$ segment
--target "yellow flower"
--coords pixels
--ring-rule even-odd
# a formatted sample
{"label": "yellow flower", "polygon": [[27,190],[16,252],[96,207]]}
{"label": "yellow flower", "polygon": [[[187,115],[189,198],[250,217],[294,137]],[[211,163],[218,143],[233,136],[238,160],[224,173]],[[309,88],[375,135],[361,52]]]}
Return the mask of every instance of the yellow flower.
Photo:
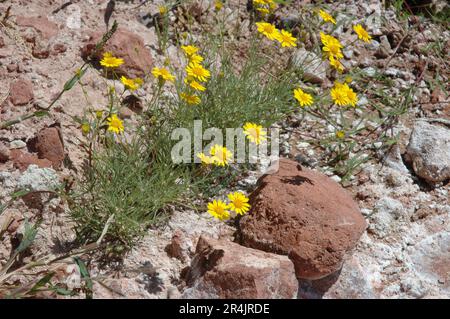
{"label": "yellow flower", "polygon": [[202,84],[197,81],[193,80],[185,79],[185,83],[189,84],[189,86],[195,90],[200,91],[205,91],[206,89],[206,87],[202,85]]}
{"label": "yellow flower", "polygon": [[272,11],[276,9],[277,8],[277,4],[272,0],[267,0],[267,1],[269,5],[269,9]]}
{"label": "yellow flower", "polygon": [[313,102],[313,97],[309,94],[305,92],[300,88],[298,88],[294,90],[294,96],[297,100],[299,103],[301,107],[308,106],[312,104]]}
{"label": "yellow flower", "polygon": [[196,105],[200,104],[201,100],[199,96],[185,93],[181,93],[180,96],[181,98],[189,104],[192,105]]}
{"label": "yellow flower", "polygon": [[265,134],[266,135],[267,134],[265,130],[263,130],[262,126],[254,123],[247,122],[243,127],[244,131],[244,133],[250,141],[258,145],[263,141],[266,140]]}
{"label": "yellow flower", "polygon": [[324,46],[323,48],[322,48],[324,52],[328,54],[328,57],[333,56],[337,59],[339,59],[343,58],[343,53],[342,55],[341,48],[343,47],[339,40],[334,37],[330,35],[327,35],[321,32],[321,40]]}
{"label": "yellow flower", "polygon": [[329,58],[330,65],[335,68],[338,72],[342,73],[344,70],[344,68],[342,64],[338,59],[334,58],[334,56],[330,55]]}
{"label": "yellow flower", "polygon": [[159,9],[160,16],[161,15],[165,15],[168,11],[167,7],[162,5],[161,6],[160,5],[158,9]]}
{"label": "yellow flower", "polygon": [[210,150],[210,155],[213,156],[214,164],[218,166],[223,166],[228,165],[228,162],[232,161],[232,158],[233,154],[225,147],[215,144]]}
{"label": "yellow flower", "polygon": [[199,153],[198,152],[197,157],[201,160],[202,164],[213,164],[214,161],[212,157],[206,155],[202,152],[203,153]]}
{"label": "yellow flower", "polygon": [[283,30],[281,30],[278,34],[276,39],[281,43],[282,47],[295,47],[297,46],[296,41],[297,40],[295,37],[294,38],[290,32]]}
{"label": "yellow flower", "polygon": [[120,80],[124,85],[125,87],[131,91],[133,91],[137,89],[143,84],[143,80],[139,78],[131,79],[129,79],[124,76],[122,76]]}
{"label": "yellow flower", "polygon": [[105,67],[108,68],[114,68],[118,67],[124,63],[124,61],[123,59],[114,57],[111,52],[106,52],[103,54],[103,58],[100,60],[100,64]]}
{"label": "yellow flower", "polygon": [[338,56],[337,52],[341,53],[339,52],[342,47],[342,45],[340,41],[331,35],[320,32],[320,40],[321,40],[324,47],[328,47],[328,49],[323,51],[329,51],[335,55],[338,59],[342,59],[342,55],[340,53],[339,56]]}
{"label": "yellow flower", "polygon": [[156,78],[169,81],[172,82],[174,82],[175,78],[166,68],[160,68],[154,67],[152,71],[152,73]]}
{"label": "yellow flower", "polygon": [[272,24],[265,22],[258,22],[256,23],[258,31],[259,32],[266,36],[268,39],[273,40],[277,38],[279,34],[279,30]]}
{"label": "yellow flower", "polygon": [[123,132],[124,130],[123,122],[118,118],[116,114],[112,114],[107,120],[108,126],[108,131],[115,132],[113,133],[119,134]]}
{"label": "yellow flower", "polygon": [[330,94],[335,104],[340,105],[340,106],[347,105],[349,101],[348,100],[347,93],[342,83],[336,82],[334,86],[331,90]]}
{"label": "yellow flower", "polygon": [[348,104],[354,107],[355,107],[357,102],[358,102],[358,98],[356,93],[346,84],[345,84],[347,87],[346,91],[347,93],[347,97],[349,102]]}
{"label": "yellow flower", "polygon": [[189,62],[198,63],[200,63],[204,60],[203,57],[197,54],[193,54],[189,56]]}
{"label": "yellow flower", "polygon": [[348,105],[355,106],[358,101],[358,99],[357,95],[353,90],[353,89],[349,87],[347,83],[344,83],[336,82],[334,86],[331,91],[331,96],[335,104],[342,106]]}
{"label": "yellow flower", "polygon": [[200,81],[203,82],[207,81],[210,76],[210,72],[201,65],[201,64],[190,62],[186,68],[186,73],[187,71],[188,76],[195,78]]}
{"label": "yellow flower", "polygon": [[87,135],[90,131],[90,124],[88,122],[84,122],[83,124],[82,122],[81,129],[82,133],[85,135]]}
{"label": "yellow flower", "polygon": [[220,11],[222,9],[223,5],[222,1],[218,0],[216,0],[214,4],[215,4],[215,9],[216,11]]}
{"label": "yellow flower", "polygon": [[332,36],[328,35],[323,32],[320,32],[320,36],[322,44],[325,45],[329,42],[331,38],[333,38]]}
{"label": "yellow flower", "polygon": [[270,13],[269,9],[263,7],[259,7],[255,9],[258,11],[264,16]]}
{"label": "yellow flower", "polygon": [[208,208],[207,212],[214,217],[222,221],[229,219],[230,215],[228,209],[229,208],[227,204],[220,200],[214,200],[213,202],[209,203],[208,202],[207,208]]}
{"label": "yellow flower", "polygon": [[358,38],[364,41],[365,42],[371,42],[371,37],[365,29],[359,24],[358,24],[354,26],[353,25],[353,29],[358,36]]}
{"label": "yellow flower", "polygon": [[190,56],[197,53],[199,50],[200,49],[194,46],[190,45],[184,46],[184,44],[181,48],[185,53],[185,55],[189,57]]}
{"label": "yellow flower", "polygon": [[338,131],[337,130],[335,134],[337,138],[342,139],[345,137],[345,132],[341,130]]}
{"label": "yellow flower", "polygon": [[334,24],[336,24],[336,22],[334,18],[329,14],[325,11],[320,9],[319,14],[325,22],[330,22]]}
{"label": "yellow flower", "polygon": [[233,192],[235,193],[231,193],[227,196],[230,201],[229,208],[237,213],[237,214],[242,215],[246,213],[250,208],[250,204],[248,204],[249,199],[243,194],[239,192]]}
{"label": "yellow flower", "polygon": [[275,4],[273,0],[253,0],[253,4],[257,6],[260,5],[258,6],[271,5],[275,5]]}

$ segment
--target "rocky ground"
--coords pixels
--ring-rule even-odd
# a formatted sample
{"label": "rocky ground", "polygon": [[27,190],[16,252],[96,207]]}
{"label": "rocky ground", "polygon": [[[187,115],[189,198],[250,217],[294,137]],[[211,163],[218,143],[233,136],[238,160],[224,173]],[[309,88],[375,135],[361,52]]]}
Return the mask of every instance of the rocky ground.
{"label": "rocky ground", "polygon": [[[392,136],[399,134],[399,143],[387,149],[381,149],[341,188],[339,178],[320,164],[320,151],[303,141],[313,119],[293,116],[279,125],[283,132],[283,156],[292,160],[283,162],[278,173],[262,180],[251,198],[254,211],[241,220],[238,235],[235,227],[182,207],[173,207],[172,219],[163,227],[151,230],[121,263],[105,265],[95,260],[88,265],[91,276],[96,278],[93,289],[95,298],[212,298],[216,297],[283,298],[449,298],[450,293],[450,105],[448,90],[450,33],[444,25],[412,16],[406,33],[394,10],[385,10],[380,1],[372,0],[366,6],[354,1],[342,1],[335,5],[336,12],[351,12],[367,22],[375,41],[345,54],[347,64],[360,67],[369,78],[376,69],[391,78],[394,83],[387,94],[396,95],[402,87],[414,84],[419,85],[407,112],[392,128]],[[73,117],[82,116],[85,108],[107,104],[107,96],[101,93],[108,84],[89,72],[82,80],[84,90],[79,86],[64,94],[48,117],[29,119],[0,131],[0,199],[2,203],[9,200],[13,191],[26,187],[36,192],[13,203],[0,217],[0,231],[4,224],[8,235],[0,243],[0,265],[4,265],[24,230],[24,221],[40,215],[43,219],[35,244],[31,248],[32,256],[64,253],[75,237],[64,200],[45,190],[71,179],[82,167],[84,155],[80,148],[81,132]],[[57,11],[65,1],[41,0],[32,1],[13,0],[0,3],[0,15],[11,5],[10,17],[0,25],[0,122],[6,121],[48,105],[81,64],[90,47],[105,30],[104,16],[107,0],[75,1]],[[110,48],[125,57],[131,75],[142,75],[164,59],[157,50],[158,39],[154,28],[146,26],[145,14],[157,12],[162,1],[149,1],[141,5],[136,1],[117,1],[113,17],[121,26]],[[80,284],[80,270],[73,264],[69,263],[57,272],[62,281],[72,288]],[[249,22],[244,1],[227,1],[223,9],[231,18]],[[252,172],[238,183],[243,189],[254,190],[261,173]],[[121,117],[131,125],[136,115],[131,107],[121,111]],[[136,93],[143,103],[151,99],[152,94],[145,86]],[[176,46],[170,44],[171,62],[178,63],[180,54]],[[329,83],[326,72],[315,72],[319,82]],[[192,7],[193,12],[205,10],[204,3]],[[432,79],[440,79],[443,86],[434,85]],[[426,55],[420,50],[427,46],[431,48]],[[300,239],[296,231],[299,227],[304,230]],[[128,50],[129,42],[140,50]],[[443,55],[434,54],[437,47]],[[295,161],[303,163],[300,170]]]}

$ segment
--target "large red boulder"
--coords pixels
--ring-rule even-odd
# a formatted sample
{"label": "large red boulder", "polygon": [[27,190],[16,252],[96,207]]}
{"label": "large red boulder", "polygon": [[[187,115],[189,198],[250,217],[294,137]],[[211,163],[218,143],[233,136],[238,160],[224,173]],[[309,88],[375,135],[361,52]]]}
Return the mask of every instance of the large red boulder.
{"label": "large red boulder", "polygon": [[279,163],[279,169],[275,174],[265,175],[259,180],[259,186],[250,197],[251,211],[240,220],[240,237],[241,243],[246,246],[288,256],[294,263],[297,277],[305,279],[317,279],[322,278],[340,269],[343,263],[344,255],[355,246],[366,227],[366,223],[357,205],[349,194],[338,184],[323,174],[301,167],[297,162],[285,159],[281,159]]}
{"label": "large red boulder", "polygon": [[[150,53],[150,50],[144,46],[143,39],[130,31],[122,29],[118,29],[107,43],[103,51],[99,52],[95,57],[98,61],[101,60],[104,52],[111,52],[116,57],[124,59],[124,64],[113,71],[119,75],[124,75],[130,78],[139,77],[143,77],[151,71],[153,64],[153,60]],[[85,59],[90,56],[94,49],[97,42],[102,38],[103,32],[95,32],[90,37],[89,42],[81,49],[82,57]]]}
{"label": "large red boulder", "polygon": [[217,240],[201,236],[196,247],[196,253],[188,270],[184,272],[184,278],[188,286],[183,293],[182,298],[196,298],[247,299],[251,298],[284,299],[291,299],[296,297],[298,290],[298,285],[293,264],[287,257],[248,248],[226,240]]}

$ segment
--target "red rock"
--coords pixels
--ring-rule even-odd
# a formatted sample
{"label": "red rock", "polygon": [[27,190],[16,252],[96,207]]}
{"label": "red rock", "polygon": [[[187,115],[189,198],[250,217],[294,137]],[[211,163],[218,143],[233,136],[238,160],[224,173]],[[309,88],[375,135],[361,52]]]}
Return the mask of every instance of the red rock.
{"label": "red rock", "polygon": [[24,105],[30,102],[34,99],[34,96],[32,84],[29,80],[25,79],[18,79],[11,84],[10,89],[10,98],[11,102],[15,105]]}
{"label": "red rock", "polygon": [[49,51],[48,45],[38,42],[40,43],[36,43],[33,47],[32,52],[33,57],[40,59],[44,59],[48,58],[50,54],[50,49]]}
{"label": "red rock", "polygon": [[63,53],[67,51],[67,47],[63,44],[62,43],[58,43],[53,46],[52,53],[55,55]]}
{"label": "red rock", "polygon": [[4,47],[5,45],[5,43],[3,37],[0,36],[0,48]]}
{"label": "red rock", "polygon": [[119,113],[118,114],[121,119],[130,119],[132,117],[133,113],[133,111],[128,108],[129,107],[124,106],[119,109]]}
{"label": "red rock", "polygon": [[170,244],[166,246],[165,250],[170,257],[176,258],[184,262],[189,259],[189,246],[187,241],[190,240],[185,237],[185,236],[183,232],[179,230],[176,230],[173,235]]}
{"label": "red rock", "polygon": [[17,70],[17,65],[15,63],[11,63],[7,65],[7,69],[9,73],[14,72]]}
{"label": "red rock", "polygon": [[0,59],[2,58],[6,58],[11,56],[13,53],[13,49],[10,47],[4,47],[6,48],[1,48],[0,51]]}
{"label": "red rock", "polygon": [[195,255],[190,267],[184,273],[184,278],[188,286],[183,293],[182,298],[219,298],[224,299],[235,298],[239,299],[244,298],[292,299],[297,296],[298,285],[293,264],[287,257],[268,253],[244,247],[229,241],[212,239],[201,236],[198,241]]}
{"label": "red rock", "polygon": [[53,165],[52,164],[49,160],[45,159],[39,159],[37,155],[26,152],[19,149],[15,149],[11,150],[11,160],[13,161],[14,167],[15,167],[21,171],[25,171],[28,167],[28,166],[33,164],[38,166],[41,168],[50,167]]}
{"label": "red rock", "polygon": [[6,145],[0,143],[0,163],[4,163],[8,161],[10,158],[10,153],[9,148],[5,146]]}
{"label": "red rock", "polygon": [[[108,42],[105,47],[104,51],[97,54],[96,59],[100,60],[104,52],[110,52],[115,56],[124,59],[124,64],[115,70],[116,74],[124,75],[128,77],[142,77],[152,69],[153,61],[149,49],[144,46],[144,43],[141,37],[127,30],[119,29]],[[86,59],[94,49],[97,42],[103,36],[103,31],[92,34],[88,43],[82,49],[81,53],[83,58]]]}
{"label": "red rock", "polygon": [[7,229],[7,231],[11,234],[12,234],[16,233],[20,226],[20,222],[16,219],[14,218],[9,225]]}
{"label": "red rock", "polygon": [[64,147],[63,142],[58,129],[55,127],[50,127],[42,130],[37,134],[35,147],[36,147],[39,157],[46,159],[52,162],[53,168],[57,169],[61,167],[62,162],[64,159]]}
{"label": "red rock", "polygon": [[305,279],[318,279],[326,276],[340,269],[342,264],[345,253],[353,248],[366,227],[366,223],[357,205],[346,191],[338,184],[323,174],[302,167],[296,162],[281,158],[278,172],[271,175],[264,175],[259,181],[259,186],[250,197],[251,211],[240,220],[240,228],[241,242],[246,246],[288,256],[294,263],[297,277]]}
{"label": "red rock", "polygon": [[55,23],[50,21],[45,17],[40,16],[34,17],[30,17],[18,16],[16,19],[16,25],[24,27],[31,27],[37,30],[47,40],[57,35],[58,33],[58,25]]}

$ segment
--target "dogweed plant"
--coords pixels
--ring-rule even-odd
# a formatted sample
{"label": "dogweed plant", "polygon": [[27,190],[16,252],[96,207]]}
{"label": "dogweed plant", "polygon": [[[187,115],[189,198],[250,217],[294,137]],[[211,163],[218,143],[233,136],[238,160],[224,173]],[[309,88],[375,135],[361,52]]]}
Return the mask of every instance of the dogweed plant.
{"label": "dogweed plant", "polygon": [[[225,13],[226,1],[213,1],[208,13],[216,23],[208,31],[199,34],[195,19],[188,19],[183,31],[170,24],[169,13],[176,10],[160,8],[161,23],[156,27],[159,40],[158,52],[165,59],[139,77],[129,77],[116,71],[118,67],[127,68],[125,61],[113,52],[102,52],[99,71],[94,71],[94,64],[89,61],[69,80],[70,88],[77,83],[86,92],[84,84],[79,80],[88,69],[97,73],[106,86],[107,105],[86,108],[85,116],[75,119],[84,137],[81,143],[88,159],[78,182],[69,192],[68,199],[79,240],[86,244],[100,237],[111,244],[106,253],[121,253],[133,246],[145,229],[165,220],[179,206],[206,212],[220,220],[226,221],[249,211],[248,197],[243,192],[231,192],[225,200],[222,190],[233,186],[238,176],[254,164],[236,162],[236,155],[225,142],[208,139],[200,141],[201,150],[197,151],[194,141],[187,144],[191,155],[189,161],[175,162],[172,152],[178,141],[173,139],[173,133],[182,127],[189,136],[195,136],[195,123],[201,123],[204,129],[214,128],[223,133],[229,128],[238,128],[247,146],[275,143],[266,131],[274,124],[297,117],[300,121],[298,128],[300,136],[312,146],[321,149],[320,163],[329,167],[345,180],[350,178],[359,165],[367,159],[375,142],[393,143],[393,136],[387,132],[399,116],[406,112],[412,91],[408,89],[395,101],[382,92],[388,81],[377,73],[370,77],[344,60],[344,50],[359,45],[365,45],[372,40],[363,23],[353,24],[349,21],[338,21],[337,14],[328,8],[306,5],[298,8],[299,24],[289,27],[277,22],[273,15],[290,4],[281,1],[252,0],[250,36],[240,37],[243,28],[237,20],[235,26],[228,26]],[[151,98],[133,118],[134,122],[124,121],[120,111],[131,101],[142,102],[138,92],[150,93]],[[325,65],[328,78],[321,83],[311,82],[306,75],[313,65]],[[306,50],[316,57],[299,63],[289,63],[296,49]],[[177,46],[181,65],[171,62],[170,45]],[[348,31],[342,39],[338,27]],[[312,121],[312,130],[304,131]],[[204,202],[214,197],[208,205]]]}
{"label": "dogweed plant", "polygon": [[[317,132],[311,132],[310,145],[322,149],[321,161],[344,179],[349,179],[360,164],[368,159],[369,145],[376,141],[393,142],[387,130],[399,115],[406,111],[407,95],[401,97],[402,103],[383,104],[386,100],[377,94],[381,91],[369,92],[370,80],[357,68],[353,69],[344,60],[343,50],[356,45],[365,45],[372,40],[363,23],[342,25],[345,21],[336,21],[336,13],[326,8],[301,8],[301,17],[304,23],[292,29],[279,27],[272,19],[273,12],[284,5],[269,0],[254,0],[253,4],[255,21],[251,28],[250,40],[243,47],[245,53],[236,64],[236,48],[240,46],[233,41],[241,28],[226,27],[220,15],[226,3],[216,3],[210,13],[218,24],[206,34],[195,34],[194,19],[189,19],[183,36],[171,36],[171,27],[168,23],[168,11],[161,12],[165,28],[159,30],[161,55],[165,56],[164,62],[147,71],[143,78],[129,78],[115,74],[116,67],[123,66],[123,60],[112,52],[105,52],[100,62],[102,74],[108,74],[109,80],[107,86],[109,102],[103,109],[89,109],[84,118],[78,119],[85,138],[84,146],[89,157],[86,172],[72,196],[72,212],[80,239],[88,241],[99,236],[106,221],[113,219],[105,237],[119,245],[114,245],[115,253],[130,248],[146,228],[165,220],[177,205],[207,212],[213,217],[225,221],[247,212],[250,208],[246,194],[239,192],[230,193],[227,198],[218,198],[224,188],[229,188],[243,170],[250,169],[252,165],[235,161],[237,155],[222,141],[201,141],[202,151],[196,152],[194,143],[188,144],[192,152],[189,162],[174,162],[172,151],[177,141],[173,139],[173,132],[180,128],[186,129],[190,136],[195,136],[195,122],[201,122],[204,128],[213,127],[224,133],[227,128],[240,128],[242,136],[250,144],[258,145],[273,142],[265,130],[275,123],[296,116],[300,118],[300,131],[307,116],[316,123]],[[298,47],[316,53],[318,62],[325,65],[331,82],[319,85],[308,81],[305,75],[311,61],[294,65],[288,60]],[[137,101],[136,90],[152,91],[152,98],[137,116],[137,125],[129,125],[120,118],[120,110],[130,97]],[[170,40],[177,46],[183,65],[175,67],[167,50]],[[351,35],[342,40],[335,32],[338,27],[345,27]],[[124,89],[119,93],[113,82],[122,82]],[[360,103],[370,95],[374,97],[368,104]],[[206,208],[203,200],[213,197]],[[383,80],[375,78],[378,85]]]}

